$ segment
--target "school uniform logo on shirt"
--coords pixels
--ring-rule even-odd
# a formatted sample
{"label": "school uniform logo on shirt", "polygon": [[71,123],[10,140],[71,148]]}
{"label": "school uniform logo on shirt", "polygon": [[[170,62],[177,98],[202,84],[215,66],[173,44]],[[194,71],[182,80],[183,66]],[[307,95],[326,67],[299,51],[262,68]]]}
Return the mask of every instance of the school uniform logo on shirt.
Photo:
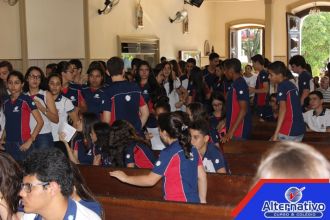
{"label": "school uniform logo on shirt", "polygon": [[243,94],[244,93],[242,89],[241,91],[240,89],[239,94]]}
{"label": "school uniform logo on shirt", "polygon": [[126,157],[128,160],[130,158],[130,154],[127,154]]}
{"label": "school uniform logo on shirt", "polygon": [[144,90],[143,93],[144,94],[148,94],[148,90]]}
{"label": "school uniform logo on shirt", "polygon": [[76,98],[73,96],[72,96],[69,98],[73,101],[76,101]]}
{"label": "school uniform logo on shirt", "polygon": [[94,97],[94,98],[99,99],[100,97],[100,95],[99,94],[95,94]]}
{"label": "school uniform logo on shirt", "polygon": [[13,112],[19,112],[19,106],[15,106],[15,109],[14,107]]}
{"label": "school uniform logo on shirt", "polygon": [[88,156],[92,156],[92,149],[90,149],[87,154]]}
{"label": "school uniform logo on shirt", "polygon": [[158,166],[162,165],[161,164],[161,161],[157,161],[155,165]]}
{"label": "school uniform logo on shirt", "polygon": [[34,106],[35,104],[35,102],[30,103]]}
{"label": "school uniform logo on shirt", "polygon": [[279,95],[280,96],[284,95],[280,92]]}
{"label": "school uniform logo on shirt", "polygon": [[131,99],[131,96],[130,95],[126,95],[125,98],[125,99],[128,103]]}

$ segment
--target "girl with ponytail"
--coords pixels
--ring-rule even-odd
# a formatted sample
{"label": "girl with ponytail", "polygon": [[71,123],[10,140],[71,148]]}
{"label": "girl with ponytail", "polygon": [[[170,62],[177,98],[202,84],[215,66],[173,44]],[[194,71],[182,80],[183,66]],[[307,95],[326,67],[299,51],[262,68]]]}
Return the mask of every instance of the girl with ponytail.
{"label": "girl with ponytail", "polygon": [[158,124],[160,132],[160,136],[162,140],[167,146],[160,154],[159,158],[151,172],[145,175],[137,176],[127,176],[123,171],[118,171],[110,172],[110,175],[119,179],[120,181],[134,185],[141,186],[154,186],[163,176],[163,194],[165,200],[174,201],[194,203],[206,203],[206,197],[207,185],[206,174],[204,170],[200,156],[196,148],[191,146],[190,141],[191,138],[189,133],[188,126],[184,121],[181,115],[177,113],[165,113],[158,116]]}

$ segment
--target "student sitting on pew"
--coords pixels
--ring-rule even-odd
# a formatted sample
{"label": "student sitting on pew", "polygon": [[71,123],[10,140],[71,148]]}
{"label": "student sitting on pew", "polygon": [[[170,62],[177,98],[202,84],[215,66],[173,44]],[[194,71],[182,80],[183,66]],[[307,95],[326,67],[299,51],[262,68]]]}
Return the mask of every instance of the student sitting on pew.
{"label": "student sitting on pew", "polygon": [[288,72],[287,68],[284,63],[280,61],[277,61],[269,65],[268,69],[269,73],[270,81],[278,85],[277,89],[278,91],[277,100],[279,103],[279,114],[278,118],[277,125],[275,132],[271,139],[273,141],[281,140],[282,141],[302,141],[304,135],[305,129],[302,113],[298,91],[297,87],[291,82],[286,78]]}
{"label": "student sitting on pew", "polygon": [[82,116],[82,120],[80,120],[79,124],[78,122],[77,131],[82,133],[82,139],[77,138],[79,139],[74,140],[74,146],[73,150],[65,140],[65,136],[62,134],[60,134],[60,140],[65,144],[67,151],[70,160],[76,164],[82,164],[91,165],[95,163],[95,156],[99,153],[92,141],[91,134],[93,125],[98,122],[99,122],[98,116],[96,114],[92,113],[83,113]]}
{"label": "student sitting on pew", "polygon": [[189,116],[191,122],[199,120],[204,120],[208,123],[209,129],[210,140],[209,141],[213,143],[217,146],[219,147],[219,137],[217,129],[211,127],[208,113],[205,107],[202,103],[197,102],[193,102],[188,105],[186,111]]}
{"label": "student sitting on pew", "polygon": [[118,171],[110,172],[110,175],[119,179],[120,181],[134,185],[143,186],[154,186],[163,176],[163,192],[165,200],[174,201],[198,203],[206,203],[207,181],[206,176],[198,150],[189,143],[191,139],[188,128],[179,114],[175,113],[164,113],[158,117],[158,123],[162,140],[169,146],[161,152],[159,158],[155,165],[154,169],[148,174],[140,176],[127,176],[123,171]]}
{"label": "student sitting on pew", "polygon": [[[107,123],[102,122],[98,122],[94,124],[92,129],[91,134],[92,143],[94,144],[95,154],[93,162],[93,165],[100,165],[104,167],[109,167],[114,165],[113,162],[114,158],[118,157],[116,151],[110,152],[110,145],[109,147],[110,139],[110,131],[111,129],[109,124]],[[122,158],[122,151],[120,155]]]}
{"label": "student sitting on pew", "polygon": [[217,92],[213,92],[211,96],[211,102],[213,111],[210,116],[210,124],[212,129],[216,130],[220,139],[226,134],[226,124],[225,107],[225,99],[223,95],[221,93]]}
{"label": "student sitting on pew", "polygon": [[[146,139],[151,141],[152,149],[153,150],[163,150],[165,147],[164,143],[160,140],[158,126],[155,128],[147,128],[147,132],[145,133]],[[163,113],[169,113],[171,110],[169,103],[169,100],[167,96],[163,96],[159,97],[155,104],[153,108],[154,108],[155,118],[158,119],[158,116]],[[157,125],[157,120],[156,123]]]}
{"label": "student sitting on pew", "polygon": [[299,143],[295,142],[279,142],[264,156],[259,166],[255,179],[257,181],[260,179],[325,179],[330,179],[330,165],[328,160],[318,151],[314,148],[306,144]]}
{"label": "student sitting on pew", "polygon": [[0,152],[0,220],[17,220],[16,212],[18,211],[18,207],[20,199],[18,195],[20,189],[20,185],[22,181],[23,175],[22,171],[17,162],[8,154]]}
{"label": "student sitting on pew", "polygon": [[101,219],[98,215],[78,202],[75,201],[70,198],[73,192],[74,184],[73,173],[70,164],[70,162],[60,150],[55,148],[49,148],[32,152],[27,158],[24,163],[24,176],[19,195],[22,199],[24,207],[24,211],[27,213],[35,213],[33,214],[24,214],[21,220],[35,219],[33,220],[50,219],[62,219],[97,220]]}
{"label": "student sitting on pew", "polygon": [[197,148],[199,152],[202,157],[202,159],[205,171],[207,172],[216,173],[214,172],[221,173],[226,173],[225,164],[224,158],[222,153],[213,143],[209,143],[209,129],[207,125],[207,122],[203,120],[198,120],[200,121],[194,121],[189,127],[189,129],[191,137],[191,144]]}
{"label": "student sitting on pew", "polygon": [[274,93],[269,96],[269,104],[265,106],[259,116],[260,116],[260,121],[265,121],[276,122],[278,118],[279,112],[279,105],[277,101],[277,95],[278,94]]}
{"label": "student sitting on pew", "polygon": [[330,110],[323,107],[323,96],[321,92],[319,91],[314,91],[309,94],[310,101],[310,105],[312,109],[302,114],[306,125],[307,127],[307,131],[324,132],[330,132]]}
{"label": "student sitting on pew", "polygon": [[110,144],[111,148],[118,149],[124,149],[124,162],[126,167],[131,167],[131,168],[135,167],[140,168],[148,168],[150,169],[154,167],[154,163],[156,159],[152,151],[149,146],[149,143],[137,135],[137,133],[133,126],[128,122],[124,120],[117,120],[112,124],[110,132]]}

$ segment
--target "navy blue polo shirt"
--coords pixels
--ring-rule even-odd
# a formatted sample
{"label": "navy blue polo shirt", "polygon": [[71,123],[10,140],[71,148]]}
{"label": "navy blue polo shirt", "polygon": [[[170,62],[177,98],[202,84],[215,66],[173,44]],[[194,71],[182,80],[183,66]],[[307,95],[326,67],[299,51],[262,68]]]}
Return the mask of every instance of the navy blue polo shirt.
{"label": "navy blue polo shirt", "polygon": [[68,87],[62,89],[62,95],[71,100],[74,106],[77,107],[78,107],[83,100],[84,100],[82,95],[81,92],[82,86],[78,84],[70,83]]}
{"label": "navy blue polo shirt", "polygon": [[242,138],[247,139],[250,133],[251,127],[252,127],[251,114],[249,106],[249,93],[248,86],[246,82],[243,77],[240,77],[234,81],[232,85],[232,87],[229,91],[227,95],[226,110],[226,127],[228,132],[230,127],[232,127],[236,120],[240,111],[239,101],[245,101],[247,105],[247,113],[244,118],[238,126],[234,133],[233,137],[238,138]]}
{"label": "navy blue polo shirt", "polygon": [[221,151],[212,143],[208,143],[206,151],[202,158],[203,162],[203,165],[206,172],[218,172],[216,171],[222,168],[225,168],[225,160],[223,155]]}
{"label": "navy blue polo shirt", "polygon": [[83,88],[82,89],[82,94],[86,103],[88,110],[88,112],[90,112],[94,113],[99,116],[102,112],[103,108],[103,105],[105,101],[105,95],[104,88],[102,88],[96,89],[96,90],[89,87],[85,87]]}
{"label": "navy blue polo shirt", "polygon": [[311,90],[312,77],[310,73],[306,71],[303,71],[300,75],[299,73],[298,80],[298,84],[299,96],[300,98],[302,94],[305,89]]}
{"label": "navy blue polo shirt", "polygon": [[161,152],[158,160],[155,164],[155,166],[152,171],[157,174],[163,176],[163,191],[164,199],[170,201],[175,201],[196,203],[200,202],[198,191],[198,166],[202,165],[200,155],[195,147],[192,147],[191,152],[191,158],[186,158],[183,150],[181,146],[177,140],[163,150]]}
{"label": "navy blue polo shirt", "polygon": [[[256,86],[255,88],[258,89],[263,89],[264,87],[263,83],[269,83],[269,75],[267,71],[265,70],[261,70],[263,71],[260,71],[257,77]],[[267,103],[268,97],[268,93],[270,92],[265,92],[267,93],[255,93],[254,99],[254,103],[258,106],[265,106]]]}
{"label": "navy blue polo shirt", "polygon": [[37,108],[35,104],[31,98],[27,95],[21,94],[16,100],[12,101],[9,96],[5,99],[3,104],[4,112],[6,120],[5,128],[6,132],[6,140],[10,142],[18,142],[22,143],[26,141],[31,137],[30,122],[31,112]]}
{"label": "navy blue polo shirt", "polygon": [[298,93],[297,87],[291,82],[288,80],[284,80],[284,81],[278,84],[277,102],[284,101],[286,102],[286,110],[283,122],[280,129],[279,133],[284,135],[291,136],[298,136],[304,134],[305,130],[305,126],[304,122],[300,103],[300,99]]}
{"label": "navy blue polo shirt", "polygon": [[142,127],[140,116],[140,108],[146,104],[144,100],[139,87],[136,83],[125,81],[120,81],[116,82],[113,82],[111,86],[106,88],[105,93],[106,98],[103,110],[111,112],[111,119],[110,124],[117,120],[125,120],[129,122],[134,126],[137,131],[141,131]]}
{"label": "navy blue polo shirt", "polygon": [[135,167],[140,168],[148,168],[152,169],[154,167],[154,163],[156,159],[151,149],[143,144],[134,142],[133,141],[130,145],[125,148],[125,165],[129,164],[130,163],[134,163]]}

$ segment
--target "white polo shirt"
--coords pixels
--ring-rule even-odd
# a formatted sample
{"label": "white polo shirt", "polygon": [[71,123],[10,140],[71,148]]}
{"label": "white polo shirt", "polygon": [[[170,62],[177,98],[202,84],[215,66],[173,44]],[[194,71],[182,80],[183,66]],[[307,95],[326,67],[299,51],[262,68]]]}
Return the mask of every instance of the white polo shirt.
{"label": "white polo shirt", "polygon": [[326,132],[326,129],[330,127],[330,110],[325,108],[324,108],[322,112],[319,116],[317,116],[314,110],[310,110],[304,113],[303,114],[304,121],[311,130],[317,132]]}

